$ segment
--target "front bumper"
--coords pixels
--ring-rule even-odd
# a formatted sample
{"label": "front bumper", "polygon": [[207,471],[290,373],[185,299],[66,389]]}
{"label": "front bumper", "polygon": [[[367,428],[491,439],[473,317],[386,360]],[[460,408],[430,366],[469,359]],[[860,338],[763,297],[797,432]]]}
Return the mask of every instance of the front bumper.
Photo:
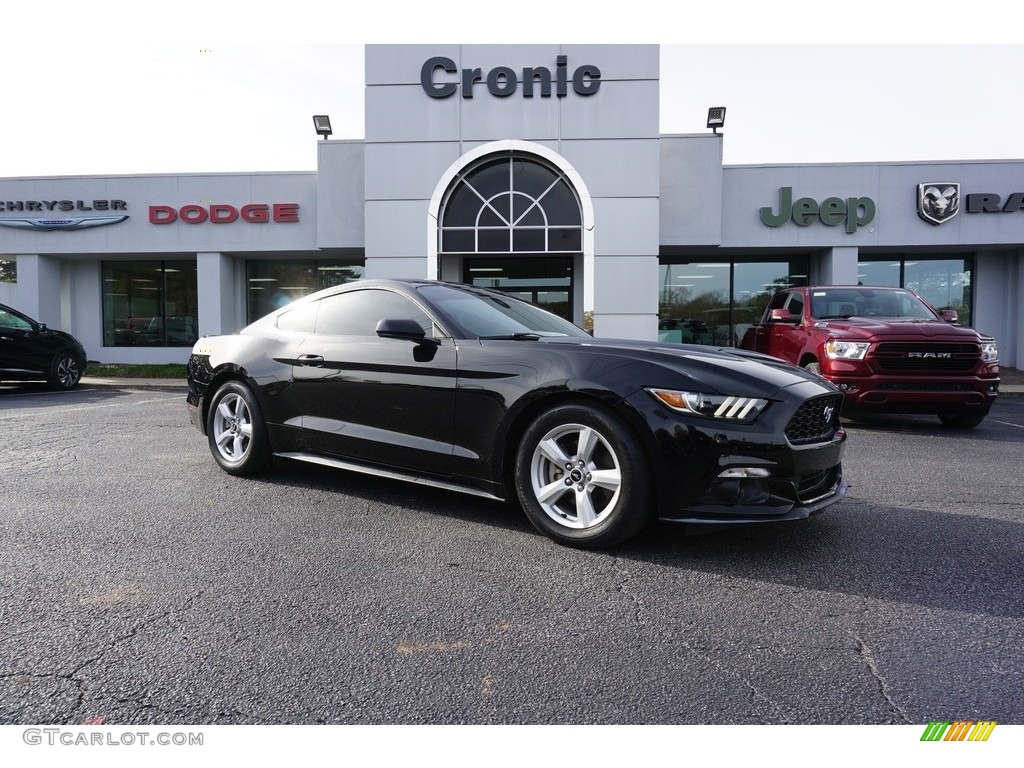
{"label": "front bumper", "polygon": [[727,525],[805,519],[841,500],[848,491],[841,466],[847,435],[838,422],[839,397],[826,393],[819,385],[811,384],[801,392],[811,392],[838,405],[829,414],[830,430],[808,444],[793,444],[786,435],[788,425],[807,400],[799,391],[784,393],[752,424],[725,423],[721,420],[681,416],[656,404],[649,396],[630,398],[630,404],[639,410],[653,432],[655,445],[652,456],[659,502],[658,515],[661,520],[700,525]]}
{"label": "front bumper", "polygon": [[188,388],[186,396],[186,401],[190,422],[205,435],[206,431],[204,416],[204,404],[203,400],[206,390],[214,375],[209,363],[209,356],[192,354],[188,362],[187,377]]}
{"label": "front bumper", "polygon": [[1000,381],[998,377],[986,378],[975,376],[928,376],[852,375],[841,373],[825,373],[826,378],[838,387],[845,394],[845,407],[849,410],[863,409],[907,413],[933,413],[953,409],[974,408],[988,410],[998,397]]}

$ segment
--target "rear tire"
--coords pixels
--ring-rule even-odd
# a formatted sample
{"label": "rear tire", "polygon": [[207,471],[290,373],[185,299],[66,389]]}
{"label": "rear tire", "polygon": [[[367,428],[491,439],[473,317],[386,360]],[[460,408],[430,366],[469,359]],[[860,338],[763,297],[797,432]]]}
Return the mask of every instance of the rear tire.
{"label": "rear tire", "polygon": [[239,381],[230,381],[220,387],[211,402],[207,418],[207,431],[210,450],[218,464],[229,474],[243,476],[256,474],[264,471],[273,463],[266,426],[259,404],[249,387]]}
{"label": "rear tire", "polygon": [[523,508],[534,527],[559,543],[576,548],[597,549],[615,545],[639,533],[654,518],[650,472],[639,443],[622,421],[611,413],[586,405],[558,406],[542,415],[528,427],[518,448],[515,469],[516,490]]}

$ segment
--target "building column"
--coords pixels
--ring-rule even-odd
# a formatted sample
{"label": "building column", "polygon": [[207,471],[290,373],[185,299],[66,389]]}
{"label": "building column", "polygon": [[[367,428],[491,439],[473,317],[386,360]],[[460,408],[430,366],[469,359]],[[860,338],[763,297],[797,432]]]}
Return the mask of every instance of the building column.
{"label": "building column", "polygon": [[20,254],[16,256],[17,266],[17,301],[19,310],[50,327],[57,329],[63,327],[61,291],[61,262],[59,258],[34,254]]}
{"label": "building column", "polygon": [[828,285],[858,285],[858,269],[859,249],[853,245],[847,247],[836,247],[824,250],[817,259],[817,276],[812,279],[813,284]]}
{"label": "building column", "polygon": [[595,198],[593,219],[596,223],[592,230],[584,230],[584,263],[593,265],[586,289],[593,290],[594,336],[654,341],[658,339],[660,203],[658,197]]}
{"label": "building column", "polygon": [[241,328],[245,324],[244,305],[244,286],[239,286],[239,269],[235,259],[220,252],[202,252],[196,254],[197,273],[198,332],[200,336],[233,333]]}
{"label": "building column", "polygon": [[[997,338],[1002,365],[1018,369],[1024,369],[1024,312],[1021,308],[1021,302],[1024,297],[1024,247],[1007,255],[1006,278],[1007,291],[1002,305],[1005,309],[1004,338]],[[980,329],[976,322],[975,327]]]}
{"label": "building column", "polygon": [[652,341],[658,339],[658,287],[659,261],[657,256],[615,256],[595,255],[593,260],[594,336],[601,337],[648,340]]}

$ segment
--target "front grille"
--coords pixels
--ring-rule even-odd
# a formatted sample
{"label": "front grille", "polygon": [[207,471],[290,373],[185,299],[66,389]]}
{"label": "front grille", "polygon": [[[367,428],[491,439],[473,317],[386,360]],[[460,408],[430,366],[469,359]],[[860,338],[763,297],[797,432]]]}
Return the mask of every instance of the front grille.
{"label": "front grille", "polygon": [[974,370],[980,360],[980,347],[975,344],[921,343],[898,343],[888,342],[879,344],[875,352],[875,361],[880,371],[889,372],[931,374],[947,372],[968,372]]}
{"label": "front grille", "polygon": [[839,393],[814,398],[803,403],[788,423],[784,433],[792,445],[800,445],[831,441],[839,424],[839,418],[843,397]]}

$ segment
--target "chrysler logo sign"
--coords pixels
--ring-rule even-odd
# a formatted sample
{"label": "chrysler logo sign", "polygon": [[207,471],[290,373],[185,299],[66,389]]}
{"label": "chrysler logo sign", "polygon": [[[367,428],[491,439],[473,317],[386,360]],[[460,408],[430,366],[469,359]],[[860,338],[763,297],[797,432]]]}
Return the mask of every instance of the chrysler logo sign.
{"label": "chrysler logo sign", "polygon": [[[107,211],[127,211],[127,203],[123,200],[34,200],[0,201],[0,211],[7,213],[21,213],[19,217],[0,217],[0,226],[39,231],[77,230],[119,223],[129,218],[127,214],[106,215]],[[92,215],[100,211],[100,215]],[[27,216],[23,214],[37,214]]]}
{"label": "chrysler logo sign", "polygon": [[921,218],[934,225],[939,225],[954,218],[959,211],[960,201],[960,184],[955,182],[930,182],[918,184],[918,213]]}
{"label": "chrysler logo sign", "polygon": [[0,226],[41,231],[76,230],[118,223],[128,219],[128,215],[111,216],[78,217],[72,218],[0,218]]}

